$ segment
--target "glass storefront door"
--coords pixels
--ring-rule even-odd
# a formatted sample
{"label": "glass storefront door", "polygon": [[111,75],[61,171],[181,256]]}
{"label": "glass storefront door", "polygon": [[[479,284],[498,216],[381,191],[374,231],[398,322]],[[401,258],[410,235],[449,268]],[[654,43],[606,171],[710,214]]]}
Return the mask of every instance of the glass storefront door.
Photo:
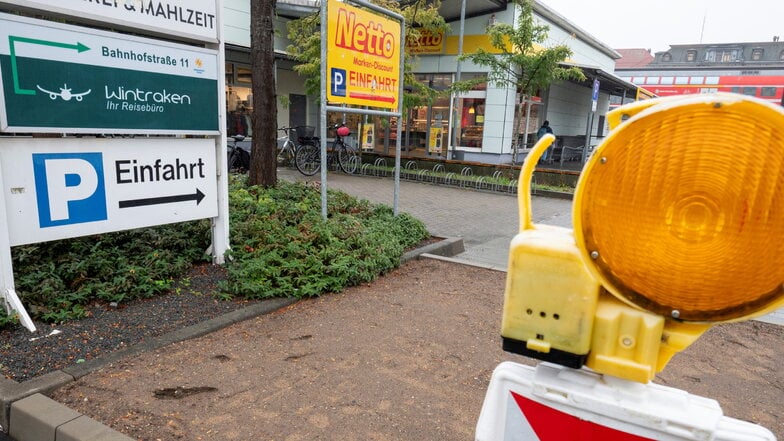
{"label": "glass storefront door", "polygon": [[457,145],[460,147],[481,148],[484,134],[486,91],[482,90],[478,90],[461,94],[457,101],[457,105],[459,120],[457,139]]}

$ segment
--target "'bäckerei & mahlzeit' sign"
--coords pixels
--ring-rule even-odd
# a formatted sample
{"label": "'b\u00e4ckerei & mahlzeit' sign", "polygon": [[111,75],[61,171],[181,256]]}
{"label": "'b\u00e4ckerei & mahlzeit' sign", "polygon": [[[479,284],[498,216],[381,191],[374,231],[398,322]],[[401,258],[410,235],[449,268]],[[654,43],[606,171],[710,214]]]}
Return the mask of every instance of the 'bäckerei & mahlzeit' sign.
{"label": "'b\u00e4ckerei & mahlzeit' sign", "polygon": [[157,34],[192,40],[210,42],[218,42],[217,2],[213,0],[0,0],[0,6],[11,5],[24,9],[49,14],[78,17],[82,20],[93,21],[97,23],[110,23],[130,30],[144,30]]}

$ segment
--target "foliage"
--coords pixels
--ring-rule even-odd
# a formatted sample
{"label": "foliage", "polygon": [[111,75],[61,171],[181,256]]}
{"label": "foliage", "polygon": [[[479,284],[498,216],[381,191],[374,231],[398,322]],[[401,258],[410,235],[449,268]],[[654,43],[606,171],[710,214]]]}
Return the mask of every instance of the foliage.
{"label": "foliage", "polygon": [[[540,89],[545,88],[555,80],[582,80],[586,78],[578,67],[565,68],[560,65],[573,54],[567,45],[544,46],[547,41],[549,29],[547,25],[537,24],[534,18],[531,0],[514,0],[519,8],[517,27],[507,23],[497,23],[487,28],[493,51],[478,48],[476,52],[462,55],[461,60],[469,60],[477,65],[489,68],[487,80],[498,85],[515,87],[522,97],[535,95]],[[453,85],[453,91],[469,91],[478,81],[484,81],[484,79],[461,81]]]}
{"label": "foliage", "polygon": [[[565,68],[560,65],[572,55],[571,49],[565,45],[546,46],[549,27],[534,21],[532,0],[515,0],[519,13],[516,27],[507,23],[498,23],[488,27],[487,31],[494,50],[490,51],[480,48],[476,52],[462,55],[461,60],[469,60],[477,65],[490,68],[486,80],[497,85],[513,87],[517,90],[519,98],[514,127],[519,128],[523,119],[524,101],[557,80],[584,80],[585,76],[578,67]],[[457,92],[469,90],[485,79],[476,79],[455,83],[451,89]],[[517,152],[515,144],[514,156],[516,161]]]}
{"label": "foliage", "polygon": [[341,192],[330,191],[328,199],[328,218],[325,222],[320,215],[320,190],[299,184],[280,183],[276,188],[240,187],[231,193],[233,250],[229,253],[228,278],[222,289],[232,294],[252,298],[286,296],[305,297],[316,296],[324,292],[339,292],[347,286],[373,280],[377,276],[397,266],[405,248],[412,246],[428,236],[425,225],[405,213],[395,217],[389,207],[358,200]]}
{"label": "foliage", "polygon": [[[247,187],[247,176],[234,176],[231,181],[230,201],[231,242],[235,248],[229,252],[228,279],[224,284],[225,292],[215,295],[223,300],[238,295],[254,298],[281,296],[316,296],[326,292],[342,290],[347,285],[368,281],[396,266],[405,249],[426,238],[428,234],[421,222],[405,214],[394,217],[390,208],[358,200],[342,192],[330,191],[328,202],[329,219],[325,222],[320,215],[320,190],[303,184],[281,183],[275,188]],[[14,247],[12,251],[17,292],[34,318],[51,322],[58,322],[86,316],[88,305],[94,302],[122,302],[155,296],[172,288],[174,282],[195,262],[209,260],[204,251],[210,243],[209,221],[205,220]],[[0,307],[0,328],[16,323],[17,317],[8,317]]]}
{"label": "foliage", "polygon": [[[320,32],[320,13],[318,11],[312,14],[296,20],[292,20],[288,25],[289,39],[293,42],[286,51],[298,62],[294,69],[305,78],[304,82],[306,91],[310,96],[319,97],[320,93],[321,45]],[[422,32],[438,33],[446,31],[448,26],[438,12],[441,1],[437,0],[432,1],[420,0],[401,2],[394,0],[372,0],[372,3],[394,12],[398,13],[404,17],[406,25],[406,41],[419,39]],[[415,78],[412,66],[416,58],[415,55],[406,50],[404,58],[404,108],[428,104],[433,100],[437,92],[423,84]]]}
{"label": "foliage", "polygon": [[24,303],[30,305],[32,315],[45,321],[56,322],[82,317],[86,314],[86,305],[93,301],[124,302],[133,299],[150,297],[167,290],[171,286],[172,278],[181,274],[195,261],[207,259],[204,251],[209,244],[209,232],[207,220],[140,229],[13,247],[12,252],[17,292]]}

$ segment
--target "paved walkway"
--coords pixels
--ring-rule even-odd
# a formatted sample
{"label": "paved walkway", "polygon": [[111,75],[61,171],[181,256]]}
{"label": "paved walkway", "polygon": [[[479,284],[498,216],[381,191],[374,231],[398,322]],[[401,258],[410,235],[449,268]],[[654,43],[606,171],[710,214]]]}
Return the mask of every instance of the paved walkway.
{"label": "paved walkway", "polygon": [[[399,205],[400,212],[408,212],[424,222],[431,234],[442,237],[462,237],[466,251],[455,258],[467,262],[506,271],[509,244],[519,228],[517,196],[401,180]],[[363,176],[351,176],[340,173],[329,173],[327,182],[328,188],[339,189],[357,197],[389,205],[393,205],[394,182],[392,178],[382,178]],[[538,223],[568,227],[572,226],[571,201],[546,197],[533,196],[532,201],[532,214],[534,223]],[[319,180],[319,175],[305,178],[295,170],[279,168],[278,177],[290,181]],[[766,322],[784,325],[784,308],[759,319]]]}

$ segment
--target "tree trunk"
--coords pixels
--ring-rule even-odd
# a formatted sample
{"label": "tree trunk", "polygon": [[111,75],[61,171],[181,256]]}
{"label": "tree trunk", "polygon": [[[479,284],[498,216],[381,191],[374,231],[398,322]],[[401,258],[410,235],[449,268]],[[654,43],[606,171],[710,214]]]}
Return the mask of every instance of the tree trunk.
{"label": "tree trunk", "polygon": [[276,0],[251,0],[251,52],[253,104],[252,119],[253,132],[251,162],[248,181],[250,185],[273,186],[277,183],[276,163],[277,151],[277,106],[275,76],[274,41],[274,29],[273,22],[276,4]]}

